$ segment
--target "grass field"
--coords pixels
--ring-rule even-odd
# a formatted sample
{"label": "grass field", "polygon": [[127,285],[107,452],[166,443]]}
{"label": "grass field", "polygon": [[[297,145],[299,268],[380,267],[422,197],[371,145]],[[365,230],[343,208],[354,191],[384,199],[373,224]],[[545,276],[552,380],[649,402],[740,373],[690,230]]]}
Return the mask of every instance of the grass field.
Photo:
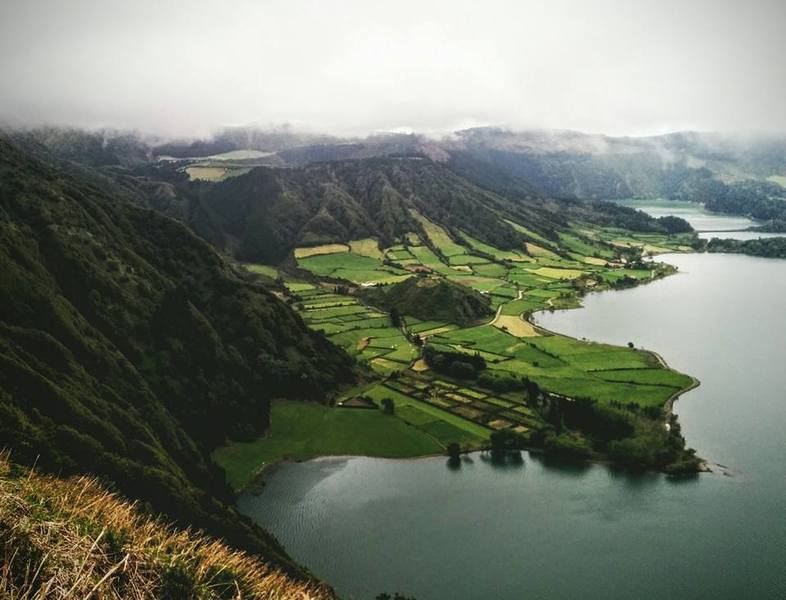
{"label": "grass field", "polygon": [[[402,280],[409,276],[407,272],[401,269],[384,265],[380,259],[365,255],[358,254],[349,250],[331,253],[321,252],[298,258],[298,265],[318,276],[338,278],[358,283],[389,283]],[[312,251],[326,248],[326,246],[302,249]],[[372,252],[367,244],[364,251]]]}
{"label": "grass field", "polygon": [[551,251],[541,246],[537,245],[533,243],[527,242],[526,247],[529,254],[535,257],[551,258],[557,260],[559,259],[558,255]]}
{"label": "grass field", "polygon": [[328,244],[317,246],[295,248],[294,251],[295,258],[299,259],[314,256],[349,252],[349,247],[344,244]]}
{"label": "grass field", "polygon": [[539,335],[532,325],[528,322],[523,320],[518,316],[506,315],[500,315],[494,322],[495,326],[517,337],[534,337]]}
{"label": "grass field", "polygon": [[574,279],[583,275],[584,271],[576,269],[572,269],[548,267],[542,267],[532,271],[533,274],[542,277],[556,279]]}
{"label": "grass field", "polygon": [[379,248],[377,240],[373,238],[365,238],[363,239],[355,240],[349,242],[351,252],[363,256],[365,256],[377,259],[382,259],[384,256],[382,252]]}
{"label": "grass field", "polygon": [[191,180],[199,180],[215,182],[223,180],[227,174],[227,169],[222,167],[190,166],[185,169],[185,171]]}
{"label": "grass field", "polygon": [[445,229],[429,220],[417,211],[413,209],[409,211],[415,219],[420,223],[429,239],[447,258],[456,255],[465,254],[468,249],[453,240]]}
{"label": "grass field", "polygon": [[[481,447],[487,440],[490,432],[485,428],[473,422],[436,407],[426,402],[421,401],[383,384],[368,390],[364,395],[378,402],[385,398],[389,398],[394,402],[396,415],[423,430],[430,435],[434,436],[443,445],[454,442],[463,447]],[[422,427],[427,423],[429,427]]]}
{"label": "grass field", "polygon": [[501,250],[474,238],[464,232],[461,232],[462,236],[472,248],[485,254],[490,255],[499,260],[508,260],[516,262],[521,261],[528,261],[532,259],[520,252],[509,250],[507,251]]}
{"label": "grass field", "polygon": [[[404,243],[381,249],[372,238],[353,241],[343,251],[297,258],[300,266],[319,276],[339,277],[356,283],[385,281],[411,275],[382,263],[381,257],[423,267],[458,284],[468,286],[485,295],[500,314],[492,323],[463,328],[439,321],[422,321],[403,314],[407,331],[449,351],[481,355],[486,361],[488,371],[520,381],[523,376],[532,379],[545,391],[572,398],[646,406],[659,405],[692,382],[690,378],[662,367],[651,354],[633,349],[586,342],[540,332],[520,317],[536,310],[578,306],[584,291],[651,279],[669,271],[667,267],[636,261],[637,268],[624,267],[620,257],[631,247],[675,250],[690,241],[685,237],[641,234],[590,225],[577,225],[559,234],[559,240],[549,240],[523,226],[514,227],[538,243],[529,242],[526,246],[531,255],[498,248],[462,233],[466,247],[455,242],[444,228],[413,212],[441,257],[413,234]],[[394,400],[400,417],[443,444],[453,440],[471,446],[495,429],[528,430],[538,419],[523,402],[522,394],[492,394],[490,390],[476,389],[472,382],[453,381],[435,372],[418,359],[419,351],[399,329],[392,327],[388,316],[363,305],[355,296],[343,296],[328,287],[289,283],[288,288],[300,297],[297,305],[308,325],[327,334],[331,339],[383,377],[396,373],[384,386],[373,387],[367,394],[378,401],[383,393]],[[565,257],[556,253],[557,243]]]}
{"label": "grass field", "polygon": [[229,483],[236,489],[242,489],[251,482],[260,468],[282,459],[302,460],[319,456],[338,455],[356,455],[397,458],[411,457],[443,452],[443,447],[430,435],[396,417],[388,416],[377,410],[341,408],[331,408],[316,404],[293,401],[274,401],[271,410],[271,426],[266,435],[252,442],[233,443],[214,451],[215,461],[226,471]]}
{"label": "grass field", "polygon": [[264,275],[272,279],[278,278],[278,271],[275,267],[267,265],[255,264],[246,264],[245,266],[249,271],[260,274]]}

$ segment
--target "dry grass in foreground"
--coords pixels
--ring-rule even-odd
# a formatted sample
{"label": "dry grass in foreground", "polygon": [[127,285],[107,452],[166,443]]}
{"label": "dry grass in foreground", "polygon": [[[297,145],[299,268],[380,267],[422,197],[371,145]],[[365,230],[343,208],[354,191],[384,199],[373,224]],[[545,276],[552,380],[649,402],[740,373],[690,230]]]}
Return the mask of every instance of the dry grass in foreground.
{"label": "dry grass in foreground", "polygon": [[142,599],[170,600],[199,599],[321,599],[335,597],[328,588],[309,582],[295,580],[256,557],[233,550],[221,543],[194,532],[180,531],[141,514],[133,505],[108,492],[94,480],[83,477],[64,479],[41,475],[11,463],[6,452],[0,455],[0,598],[11,600],[77,599],[81,600]]}

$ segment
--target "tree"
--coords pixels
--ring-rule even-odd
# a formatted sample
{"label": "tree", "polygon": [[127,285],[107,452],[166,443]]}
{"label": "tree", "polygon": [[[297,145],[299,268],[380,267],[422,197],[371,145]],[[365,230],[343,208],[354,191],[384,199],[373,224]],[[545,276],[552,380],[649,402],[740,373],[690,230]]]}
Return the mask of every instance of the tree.
{"label": "tree", "polygon": [[397,308],[393,307],[390,312],[390,319],[393,326],[397,328],[401,327],[401,317],[399,312]]}
{"label": "tree", "polygon": [[634,347],[634,346],[633,342],[628,342],[627,344],[628,348],[633,349]]}
{"label": "tree", "polygon": [[463,361],[457,360],[451,364],[450,371],[451,375],[463,379],[474,379],[477,375],[477,371],[471,363]]}
{"label": "tree", "polygon": [[490,439],[492,452],[503,452],[524,449],[526,446],[526,440],[520,435],[512,430],[502,430],[491,432]]}
{"label": "tree", "polygon": [[537,404],[540,396],[541,391],[537,383],[529,378],[525,378],[524,383],[527,397],[530,404]]}
{"label": "tree", "polygon": [[447,447],[447,452],[450,458],[457,460],[460,456],[460,448],[459,444],[455,442],[450,442]]}
{"label": "tree", "polygon": [[395,403],[390,397],[386,397],[381,400],[382,409],[384,414],[389,415],[393,415],[395,411]]}

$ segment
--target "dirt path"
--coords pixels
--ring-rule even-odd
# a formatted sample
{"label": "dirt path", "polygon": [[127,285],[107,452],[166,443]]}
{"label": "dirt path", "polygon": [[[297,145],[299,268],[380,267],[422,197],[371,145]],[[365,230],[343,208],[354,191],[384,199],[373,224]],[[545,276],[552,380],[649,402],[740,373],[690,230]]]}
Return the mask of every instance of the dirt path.
{"label": "dirt path", "polygon": [[[495,316],[489,321],[488,325],[494,325],[498,320],[501,315],[501,311],[504,306],[509,303],[513,301],[512,299],[499,305],[496,312]],[[519,289],[517,296],[514,300],[523,300],[524,290]]]}

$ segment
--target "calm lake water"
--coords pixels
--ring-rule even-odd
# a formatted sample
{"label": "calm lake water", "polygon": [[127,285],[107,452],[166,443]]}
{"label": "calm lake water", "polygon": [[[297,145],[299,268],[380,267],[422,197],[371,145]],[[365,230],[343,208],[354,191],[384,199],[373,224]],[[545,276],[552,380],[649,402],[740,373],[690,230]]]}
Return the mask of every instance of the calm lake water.
{"label": "calm lake water", "polygon": [[539,322],[548,328],[575,336],[623,344],[629,341],[660,352],[673,367],[698,377],[703,383],[676,404],[687,440],[705,458],[727,466],[734,475],[708,474],[687,480],[672,480],[660,474],[629,475],[602,465],[556,465],[525,453],[522,465],[496,466],[481,454],[469,455],[459,469],[451,470],[443,458],[403,461],[360,458],[325,459],[283,466],[271,475],[262,495],[245,495],[239,502],[241,510],[272,531],[295,559],[332,584],[344,598],[371,599],[381,591],[399,591],[424,599],[533,599],[616,598],[695,599],[786,598],[786,370],[782,364],[786,347],[786,261],[731,255],[707,254],[662,256],[681,270],[677,275],[636,289],[588,295],[583,309],[541,314]]}
{"label": "calm lake water", "polygon": [[662,199],[655,200],[632,200],[618,202],[623,205],[638,209],[654,217],[659,217],[672,215],[681,217],[690,223],[693,228],[699,232],[699,238],[708,239],[715,237],[744,240],[783,236],[783,233],[763,233],[757,232],[735,231],[762,224],[762,222],[739,216],[733,216],[709,212],[700,204],[688,202]]}

